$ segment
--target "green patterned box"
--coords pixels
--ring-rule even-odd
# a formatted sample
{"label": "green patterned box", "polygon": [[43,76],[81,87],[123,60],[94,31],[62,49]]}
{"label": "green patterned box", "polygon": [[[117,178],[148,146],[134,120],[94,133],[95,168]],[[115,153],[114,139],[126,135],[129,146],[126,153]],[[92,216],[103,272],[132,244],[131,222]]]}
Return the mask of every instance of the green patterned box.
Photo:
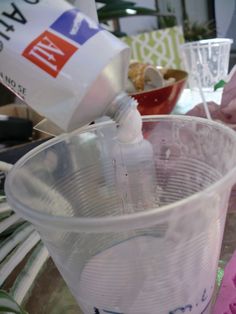
{"label": "green patterned box", "polygon": [[182,68],[181,62],[180,51],[180,46],[184,43],[184,39],[183,30],[181,26],[175,26],[175,27],[157,30],[152,31],[143,33],[136,35],[124,37],[120,38],[131,47],[131,58],[140,61],[138,62],[148,63],[169,68],[180,69]]}

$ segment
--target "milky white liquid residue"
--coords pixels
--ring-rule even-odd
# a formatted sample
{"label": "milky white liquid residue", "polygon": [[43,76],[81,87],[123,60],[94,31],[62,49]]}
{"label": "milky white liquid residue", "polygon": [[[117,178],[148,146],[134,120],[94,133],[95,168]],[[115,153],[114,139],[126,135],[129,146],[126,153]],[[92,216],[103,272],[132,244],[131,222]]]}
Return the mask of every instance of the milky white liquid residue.
{"label": "milky white liquid residue", "polygon": [[144,139],[142,133],[142,118],[136,107],[134,105],[127,115],[122,120],[119,125],[117,139],[118,137],[118,143],[113,152],[114,156],[116,177],[117,192],[123,204],[123,209],[122,207],[123,214],[157,207],[155,200],[155,193],[156,189],[155,184],[155,171],[153,149],[152,145],[149,141]]}
{"label": "milky white liquid residue", "polygon": [[[178,314],[184,308],[186,313],[197,314],[201,313],[207,308],[212,296],[214,281],[214,276],[211,269],[205,270],[201,270],[196,267],[193,260],[197,260],[197,252],[189,261],[184,255],[179,261],[180,248],[175,251],[175,244],[168,243],[163,239],[150,236],[140,236],[126,241],[112,247],[94,256],[85,266],[80,278],[77,298],[82,309],[85,314],[103,313],[126,314]],[[169,260],[171,253],[175,252],[173,257],[175,257],[177,265]],[[183,272],[175,271],[179,268],[186,270]],[[210,258],[212,252],[208,252],[208,258]],[[166,254],[166,259],[159,253]]]}
{"label": "milky white liquid residue", "polygon": [[133,106],[132,108],[119,124],[118,135],[118,140],[122,143],[130,143],[128,144],[136,143],[142,140],[143,139],[142,130],[142,118],[136,106]]}

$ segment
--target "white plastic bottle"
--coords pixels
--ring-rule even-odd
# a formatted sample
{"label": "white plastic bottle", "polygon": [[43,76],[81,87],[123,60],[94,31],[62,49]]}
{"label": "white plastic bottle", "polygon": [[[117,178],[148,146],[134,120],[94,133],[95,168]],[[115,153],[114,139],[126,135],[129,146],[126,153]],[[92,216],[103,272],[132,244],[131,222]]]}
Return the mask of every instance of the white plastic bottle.
{"label": "white plastic bottle", "polygon": [[[0,17],[8,27],[13,27],[15,32],[8,32],[1,23],[0,36],[0,80],[34,109],[62,130],[69,132],[89,123],[102,116],[107,116],[116,121],[119,126],[117,135],[119,143],[119,154],[115,151],[118,169],[117,176],[117,185],[125,187],[120,190],[122,199],[126,194],[126,190],[130,191],[130,196],[126,201],[127,205],[135,202],[137,193],[143,195],[145,205],[150,204],[149,195],[153,194],[150,189],[152,177],[152,151],[149,143],[143,140],[142,131],[142,120],[137,108],[137,102],[124,92],[130,58],[130,48],[110,33],[102,29],[91,19],[63,0],[36,0],[12,2],[1,0],[0,5]],[[134,183],[144,179],[143,191],[141,192]],[[122,164],[122,159],[132,160],[132,167],[127,164]],[[142,168],[141,174],[131,170]]]}
{"label": "white plastic bottle", "polygon": [[[36,111],[55,124],[64,131],[68,132],[87,124],[99,117],[106,115],[114,116],[115,108],[127,107],[127,96],[123,92],[127,78],[128,67],[130,58],[130,50],[124,43],[107,31],[102,29],[99,25],[64,0],[55,1],[51,0],[26,0],[11,2],[7,0],[0,0],[0,18],[2,22],[0,26],[0,80]],[[128,100],[129,105],[133,100]]]}

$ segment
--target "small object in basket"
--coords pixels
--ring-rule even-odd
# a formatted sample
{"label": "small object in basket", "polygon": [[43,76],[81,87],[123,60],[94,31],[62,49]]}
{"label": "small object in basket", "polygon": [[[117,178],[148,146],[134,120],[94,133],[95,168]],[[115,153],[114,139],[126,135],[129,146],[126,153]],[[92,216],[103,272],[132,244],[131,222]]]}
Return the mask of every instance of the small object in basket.
{"label": "small object in basket", "polygon": [[165,76],[167,69],[161,68],[156,67],[151,65],[137,62],[134,61],[130,63],[128,74],[128,79],[127,83],[126,90],[128,93],[132,93],[144,91],[148,91],[156,88],[160,88],[166,86],[175,82],[176,81],[174,77],[166,79]]}
{"label": "small object in basket", "polygon": [[[149,115],[166,114],[170,114],[177,102],[183,90],[188,78],[188,73],[182,70],[174,69],[154,68],[155,70],[149,66],[140,64],[142,65],[131,64],[130,68],[129,75],[132,79],[127,80],[129,84],[126,90],[132,97],[138,101],[138,109],[141,115]],[[133,81],[139,88],[150,89],[146,90],[136,91]],[[148,73],[149,81],[145,83],[145,74],[143,73]],[[159,74],[163,78],[158,80],[157,76],[155,76],[154,72]],[[152,87],[154,80],[156,83],[156,87]],[[157,84],[163,85],[158,87],[157,88]]]}

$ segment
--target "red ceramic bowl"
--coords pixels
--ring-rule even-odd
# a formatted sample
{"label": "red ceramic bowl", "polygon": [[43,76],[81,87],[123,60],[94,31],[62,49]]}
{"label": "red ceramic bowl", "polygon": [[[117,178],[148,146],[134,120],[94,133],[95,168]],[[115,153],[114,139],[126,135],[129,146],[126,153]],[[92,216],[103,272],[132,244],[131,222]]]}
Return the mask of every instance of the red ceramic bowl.
{"label": "red ceramic bowl", "polygon": [[164,77],[166,79],[172,77],[176,80],[173,84],[163,87],[155,89],[149,91],[134,93],[130,95],[135,98],[138,102],[138,109],[141,115],[169,114],[173,109],[177,102],[184,88],[188,75],[186,71],[172,69],[168,69]]}

